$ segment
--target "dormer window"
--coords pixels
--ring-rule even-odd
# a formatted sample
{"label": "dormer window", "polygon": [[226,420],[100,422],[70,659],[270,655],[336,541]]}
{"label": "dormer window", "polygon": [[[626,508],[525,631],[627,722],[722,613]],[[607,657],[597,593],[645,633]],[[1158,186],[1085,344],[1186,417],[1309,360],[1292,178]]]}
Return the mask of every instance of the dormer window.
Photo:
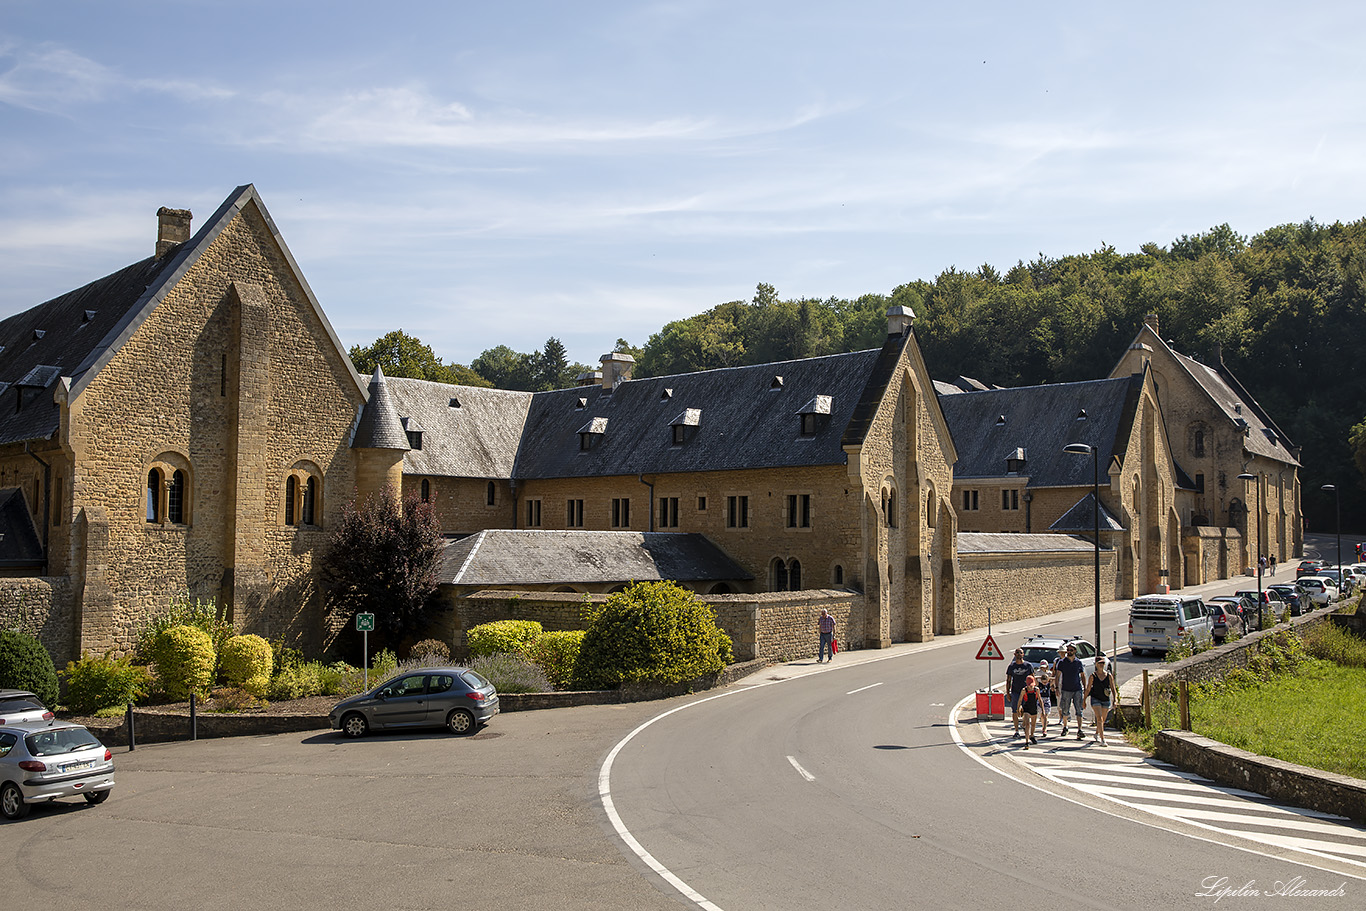
{"label": "dormer window", "polygon": [[1007,474],[1018,474],[1024,471],[1027,459],[1025,448],[1018,448],[1006,458],[1006,468]]}
{"label": "dormer window", "polygon": [[604,434],[609,420],[604,417],[595,417],[578,430],[580,442],[580,451],[588,451],[596,446],[600,437]]}
{"label": "dormer window", "polygon": [[458,409],[462,407],[460,401],[455,397],[451,397],[449,400],[449,407],[454,409]]}
{"label": "dormer window", "polygon": [[412,450],[422,450],[422,445],[423,429],[414,419],[407,417],[402,417],[401,419],[409,445]]}
{"label": "dormer window", "polygon": [[660,401],[666,401],[672,399],[673,395],[673,388],[664,388],[661,392]]}
{"label": "dormer window", "polygon": [[671,423],[672,439],[673,445],[682,445],[700,424],[701,409],[689,408],[680,413]]}
{"label": "dormer window", "polygon": [[800,420],[800,435],[804,437],[814,436],[828,421],[832,405],[832,397],[828,395],[816,395],[797,412]]}
{"label": "dormer window", "polygon": [[769,387],[770,391],[774,391],[781,390],[784,385],[784,378],[776,374],[772,379]]}
{"label": "dormer window", "polygon": [[587,397],[577,397],[574,410],[584,410],[587,405]]}

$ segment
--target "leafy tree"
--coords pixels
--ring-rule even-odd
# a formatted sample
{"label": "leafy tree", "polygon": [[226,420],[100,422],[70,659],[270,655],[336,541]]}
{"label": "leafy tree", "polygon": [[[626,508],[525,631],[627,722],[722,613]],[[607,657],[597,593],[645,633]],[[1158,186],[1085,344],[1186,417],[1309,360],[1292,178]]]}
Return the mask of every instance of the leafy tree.
{"label": "leafy tree", "polygon": [[332,586],[334,596],[351,611],[375,613],[377,630],[396,640],[421,632],[432,596],[437,592],[444,541],[430,504],[413,495],[400,502],[390,488],[379,495],[346,505],[321,563]]}
{"label": "leafy tree", "polygon": [[574,383],[565,347],[558,338],[552,337],[546,341],[542,350],[535,359],[536,377],[536,391],[566,388]]}
{"label": "leafy tree", "polygon": [[504,344],[484,351],[471,362],[471,368],[488,381],[492,386],[502,389],[532,391],[536,387],[538,378],[538,367],[532,355],[516,352]]}
{"label": "leafy tree", "polygon": [[363,375],[371,375],[377,365],[382,368],[386,376],[422,379],[438,382],[480,386],[490,386],[490,382],[468,368],[458,364],[445,364],[435,354],[432,349],[415,337],[407,335],[401,329],[390,332],[367,347],[353,346],[349,353],[356,370]]}

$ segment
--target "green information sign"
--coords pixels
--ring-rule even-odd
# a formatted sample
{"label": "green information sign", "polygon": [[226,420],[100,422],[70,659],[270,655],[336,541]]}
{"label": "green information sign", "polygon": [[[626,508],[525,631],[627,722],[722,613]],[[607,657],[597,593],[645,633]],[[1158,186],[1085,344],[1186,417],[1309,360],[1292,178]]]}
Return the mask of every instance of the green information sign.
{"label": "green information sign", "polygon": [[360,613],[356,615],[356,630],[366,632],[375,630],[375,615],[372,613]]}

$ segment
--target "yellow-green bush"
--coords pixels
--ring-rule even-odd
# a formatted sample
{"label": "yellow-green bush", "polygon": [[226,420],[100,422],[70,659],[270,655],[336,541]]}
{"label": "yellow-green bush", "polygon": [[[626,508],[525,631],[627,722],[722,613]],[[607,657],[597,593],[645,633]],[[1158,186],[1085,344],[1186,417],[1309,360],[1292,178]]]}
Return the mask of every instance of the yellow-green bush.
{"label": "yellow-green bush", "polygon": [[478,625],[467,631],[467,646],[471,656],[486,656],[494,654],[507,653],[529,656],[529,650],[534,642],[542,635],[543,629],[539,622],[526,620],[501,620]]}
{"label": "yellow-green bush", "polygon": [[285,667],[271,680],[267,693],[269,698],[275,700],[288,700],[304,698],[324,694],[324,687],[321,666],[316,661],[293,666]]}
{"label": "yellow-green bush", "polygon": [[93,657],[83,653],[79,661],[69,662],[62,675],[66,678],[66,704],[69,709],[80,714],[94,714],[103,709],[126,706],[144,695],[151,676],[145,667],[133,664],[130,657],[112,658],[112,651],[106,651],[102,657]]}
{"label": "yellow-green bush", "polygon": [[273,648],[266,639],[254,634],[232,636],[224,643],[219,658],[219,670],[229,686],[242,688],[256,697],[265,696],[270,684],[273,665]]}
{"label": "yellow-green bush", "polygon": [[672,582],[642,582],[612,596],[592,613],[592,623],[582,642],[574,673],[574,685],[586,689],[615,688],[624,683],[680,683],[718,672],[733,660],[731,639],[715,624],[715,611],[689,591]]}
{"label": "yellow-green bush", "polygon": [[168,697],[179,700],[187,699],[191,692],[204,693],[213,682],[216,657],[211,636],[197,627],[181,625],[168,628],[157,635],[152,650],[159,683]]}
{"label": "yellow-green bush", "polygon": [[558,689],[568,689],[572,684],[573,672],[586,631],[553,631],[543,633],[532,645],[529,651],[529,656],[541,669],[553,685]]}

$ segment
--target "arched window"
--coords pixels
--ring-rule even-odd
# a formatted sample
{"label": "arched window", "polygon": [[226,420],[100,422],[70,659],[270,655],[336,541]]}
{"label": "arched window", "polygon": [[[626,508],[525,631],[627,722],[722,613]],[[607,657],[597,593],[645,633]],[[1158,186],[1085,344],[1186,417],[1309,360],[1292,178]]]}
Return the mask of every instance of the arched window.
{"label": "arched window", "polygon": [[307,479],[303,495],[301,515],[301,522],[305,525],[314,525],[318,524],[315,520],[315,507],[318,489],[318,479],[311,475]]}
{"label": "arched window", "polygon": [[776,559],[773,565],[773,591],[784,591],[788,590],[788,571],[786,563],[780,559]]}
{"label": "arched window", "polygon": [[184,524],[184,494],[186,485],[185,473],[178,469],[173,472],[167,492],[167,517],[169,522],[173,524]]}
{"label": "arched window", "polygon": [[844,585],[844,570],[842,565],[836,564],[833,570],[832,578],[835,585]]}
{"label": "arched window", "polygon": [[160,471],[152,468],[148,473],[146,489],[146,521],[150,523],[161,523],[161,504],[162,476]]}
{"label": "arched window", "polygon": [[487,506],[492,506],[496,505],[496,497],[497,489],[494,481],[489,481],[487,484],[486,499]]}
{"label": "arched window", "polygon": [[291,526],[296,524],[295,504],[298,493],[298,477],[292,474],[287,477],[286,481],[285,504],[284,502],[285,512],[284,524]]}
{"label": "arched window", "polygon": [[795,591],[802,590],[801,571],[802,573],[800,561],[793,559],[788,569],[788,573],[790,590]]}
{"label": "arched window", "polygon": [[422,502],[430,502],[430,480],[425,478],[421,480],[420,495]]}

